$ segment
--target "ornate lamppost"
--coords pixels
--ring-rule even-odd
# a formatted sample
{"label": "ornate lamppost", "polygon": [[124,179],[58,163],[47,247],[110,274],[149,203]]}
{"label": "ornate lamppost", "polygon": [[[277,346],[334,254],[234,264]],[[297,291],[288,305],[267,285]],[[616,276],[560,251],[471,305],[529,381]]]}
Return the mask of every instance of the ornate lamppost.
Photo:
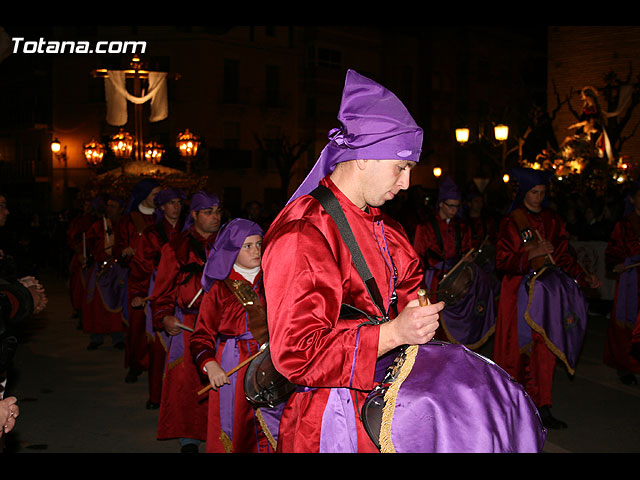
{"label": "ornate lamppost", "polygon": [[187,129],[184,132],[179,134],[176,145],[180,155],[186,163],[186,170],[189,174],[191,170],[191,163],[196,157],[200,144],[199,137],[195,135]]}

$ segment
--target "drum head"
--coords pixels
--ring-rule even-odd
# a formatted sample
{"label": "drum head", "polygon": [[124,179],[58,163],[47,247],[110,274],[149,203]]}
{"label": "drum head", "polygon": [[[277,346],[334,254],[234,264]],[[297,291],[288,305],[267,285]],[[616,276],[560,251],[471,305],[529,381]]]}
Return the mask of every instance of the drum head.
{"label": "drum head", "polygon": [[244,377],[244,387],[247,400],[253,405],[257,407],[267,407],[272,408],[286,400],[295,390],[297,386],[291,383],[274,368],[270,354],[269,346],[267,345],[265,351],[250,362]]}

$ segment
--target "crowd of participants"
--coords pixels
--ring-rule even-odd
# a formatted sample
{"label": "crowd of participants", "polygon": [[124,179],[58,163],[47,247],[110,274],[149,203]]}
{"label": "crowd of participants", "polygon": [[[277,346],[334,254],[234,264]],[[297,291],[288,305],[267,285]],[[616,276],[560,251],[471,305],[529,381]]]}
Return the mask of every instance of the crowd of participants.
{"label": "crowd of participants", "polygon": [[[101,348],[107,338],[124,354],[125,382],[132,383],[146,376],[149,396],[145,408],[159,410],[157,439],[178,439],[181,452],[197,452],[206,441],[206,452],[271,452],[276,450],[277,418],[282,406],[257,408],[246,400],[242,378],[246,367],[236,375],[225,373],[260,351],[259,327],[250,328],[249,319],[264,318],[264,311],[251,311],[236,296],[229,282],[244,283],[264,303],[260,271],[261,241],[272,219],[263,215],[255,201],[237,218],[233,218],[215,193],[200,191],[187,198],[184,191],[162,185],[153,179],[144,179],[134,187],[128,199],[102,192],[85,201],[81,212],[54,216],[56,228],[40,229],[35,214],[18,234],[3,233],[3,247],[14,253],[3,257],[2,299],[31,297],[30,306],[12,317],[3,309],[3,325],[12,325],[46,307],[46,296],[35,275],[47,262],[69,281],[70,301],[80,329],[87,335],[89,351]],[[448,272],[464,258],[474,264],[474,285],[451,300],[443,312],[436,339],[463,344],[476,351],[495,336],[493,355],[516,378],[522,380],[538,406],[548,428],[566,428],[566,424],[550,415],[552,374],[557,356],[540,345],[543,340],[534,336],[524,361],[507,346],[506,327],[500,327],[501,308],[514,310],[513,276],[507,270],[508,259],[499,253],[508,235],[512,197],[504,204],[489,206],[485,196],[472,187],[462,191],[450,178],[445,178],[436,192],[417,186],[383,207],[402,224],[425,267],[425,284],[435,302],[446,293],[439,286]],[[544,195],[545,211],[553,212],[557,230],[547,253],[560,260],[570,258],[571,240],[607,241],[606,260],[609,271],[616,275],[616,296],[611,307],[604,362],[617,370],[622,382],[635,385],[639,367],[633,330],[637,317],[637,264],[640,260],[640,194],[636,184],[610,189],[600,197],[567,195],[557,188]],[[19,412],[15,397],[3,399],[0,414],[6,415],[4,431],[10,431]],[[591,280],[571,260],[566,268],[588,294]],[[44,244],[56,245],[57,257],[48,259],[35,256]],[[0,227],[5,226],[9,210],[6,195],[0,195],[0,208],[6,209]],[[520,178],[522,184],[551,186],[548,181]],[[3,343],[11,345],[11,328],[2,328]],[[65,246],[61,242],[60,228],[65,227]],[[623,301],[624,295],[631,295],[636,302]],[[38,290],[42,299],[33,301]]]}
{"label": "crowd of participants", "polygon": [[[246,308],[228,285],[231,280],[245,284],[264,302],[260,269],[261,241],[272,219],[262,215],[257,201],[248,206],[238,219],[231,216],[215,193],[200,191],[187,198],[184,192],[145,178],[134,187],[128,199],[102,192],[84,202],[82,211],[69,215],[55,214],[54,228],[40,228],[36,214],[17,234],[4,231],[2,247],[13,253],[2,258],[2,299],[14,298],[31,297],[30,306],[11,317],[3,310],[3,342],[11,346],[11,329],[5,327],[45,308],[46,296],[35,275],[47,262],[69,281],[70,300],[79,327],[87,335],[89,351],[100,348],[109,336],[112,345],[124,353],[125,382],[134,383],[145,373],[149,396],[145,408],[159,410],[157,439],[177,439],[183,452],[198,452],[205,441],[207,452],[270,452],[276,450],[278,408],[256,408],[245,399],[242,376],[224,373],[260,351],[256,332],[249,327],[249,318],[261,314]],[[520,354],[509,353],[499,325],[500,309],[514,308],[512,279],[498,245],[506,242],[511,198],[503,204],[488,206],[486,197],[472,187],[463,191],[448,177],[434,193],[416,185],[383,208],[402,224],[425,267],[425,283],[435,302],[445,292],[439,286],[448,272],[464,258],[474,264],[474,286],[459,294],[442,313],[437,338],[478,349],[495,336],[494,358],[525,383],[550,428],[564,428],[567,424],[550,416],[552,374],[537,374],[530,358],[537,358],[537,370],[554,371],[557,356],[537,344],[544,343],[534,335],[524,364]],[[640,194],[636,184],[611,189],[599,196],[566,195],[556,187],[544,196],[545,211],[553,212],[558,229],[548,252],[557,259],[570,258],[571,240],[607,241],[606,260],[609,271],[616,276],[616,296],[611,307],[604,362],[617,371],[624,384],[637,384],[636,374],[640,372],[633,329],[637,319],[637,264],[640,260]],[[4,398],[0,414],[8,416],[3,431],[10,431],[19,411],[15,397]],[[591,282],[572,260],[566,269],[588,293]],[[55,245],[56,258],[40,258],[43,244]],[[0,227],[5,226],[8,214],[8,196],[0,194],[0,207],[6,211]],[[520,183],[550,187],[549,181],[522,178]],[[633,297],[636,302],[623,301],[625,294]],[[41,300],[32,300],[39,290]],[[63,226],[65,246],[61,242]]]}

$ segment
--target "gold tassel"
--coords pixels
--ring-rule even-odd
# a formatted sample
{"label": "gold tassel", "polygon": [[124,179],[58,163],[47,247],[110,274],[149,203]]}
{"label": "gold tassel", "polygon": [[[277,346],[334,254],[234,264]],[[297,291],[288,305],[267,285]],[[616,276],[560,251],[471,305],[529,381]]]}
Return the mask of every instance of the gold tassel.
{"label": "gold tassel", "polygon": [[232,447],[232,442],[228,435],[223,431],[221,431],[219,439],[220,439],[221,443],[222,443],[226,453],[231,453],[233,452]]}
{"label": "gold tassel", "polygon": [[269,443],[274,451],[276,451],[277,442],[273,436],[268,428],[261,412],[259,408],[255,410],[256,416]]}
{"label": "gold tassel", "polygon": [[418,345],[411,345],[405,351],[405,358],[397,378],[388,389],[384,396],[385,404],[382,416],[379,440],[381,448],[380,449],[382,453],[396,453],[391,436],[391,426],[395,409],[396,401],[399,389],[404,381],[412,370],[418,350]]}

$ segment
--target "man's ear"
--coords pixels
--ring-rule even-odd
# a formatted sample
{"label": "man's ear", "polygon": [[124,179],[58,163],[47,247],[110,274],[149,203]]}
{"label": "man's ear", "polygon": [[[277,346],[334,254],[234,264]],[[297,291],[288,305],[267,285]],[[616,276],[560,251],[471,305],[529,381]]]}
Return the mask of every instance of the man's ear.
{"label": "man's ear", "polygon": [[359,170],[364,170],[366,167],[368,160],[362,159],[359,159],[355,160],[357,166]]}

